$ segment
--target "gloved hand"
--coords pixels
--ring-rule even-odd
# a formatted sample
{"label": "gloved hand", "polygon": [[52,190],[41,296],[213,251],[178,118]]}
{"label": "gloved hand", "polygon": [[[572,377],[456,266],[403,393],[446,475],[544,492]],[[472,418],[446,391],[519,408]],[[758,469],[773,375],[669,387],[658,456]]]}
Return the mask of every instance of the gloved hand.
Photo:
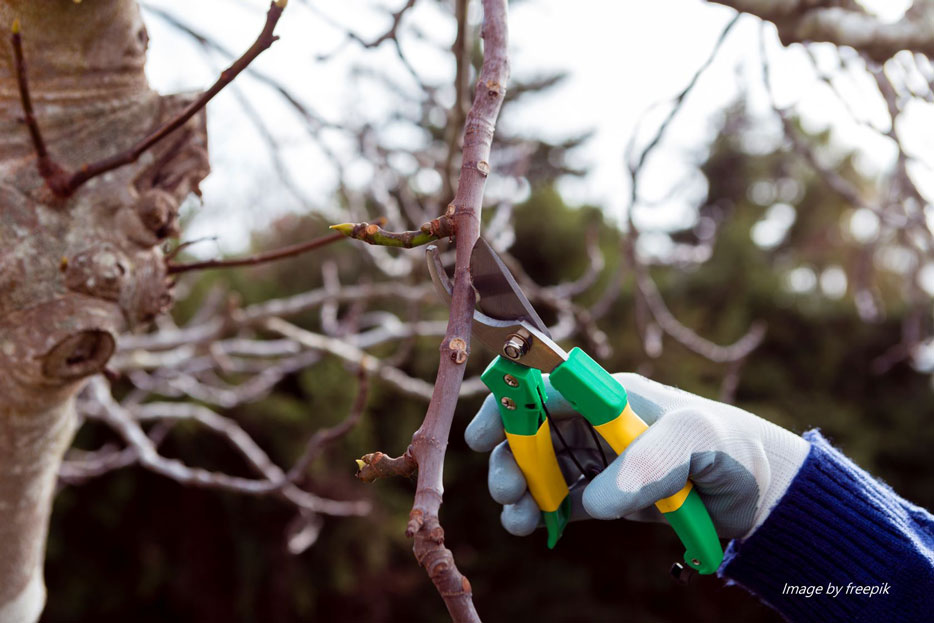
{"label": "gloved hand", "polygon": [[[689,478],[693,481],[721,537],[745,538],[761,524],[789,486],[810,451],[810,444],[799,436],[736,407],[703,398],[635,375],[626,373],[614,375],[626,390],[632,408],[650,427],[618,457],[601,439],[599,449],[586,422],[546,380],[546,407],[577,461],[573,461],[559,440],[554,440],[559,463],[571,490],[572,520],[590,517],[604,519],[663,520],[653,502],[677,493]],[[509,449],[495,398],[490,394],[464,434],[469,447],[477,451],[491,451],[488,478],[491,497],[504,506],[500,520],[507,531],[520,537],[531,533],[540,524],[541,512],[526,488],[526,482]],[[604,470],[603,454],[610,464]]]}

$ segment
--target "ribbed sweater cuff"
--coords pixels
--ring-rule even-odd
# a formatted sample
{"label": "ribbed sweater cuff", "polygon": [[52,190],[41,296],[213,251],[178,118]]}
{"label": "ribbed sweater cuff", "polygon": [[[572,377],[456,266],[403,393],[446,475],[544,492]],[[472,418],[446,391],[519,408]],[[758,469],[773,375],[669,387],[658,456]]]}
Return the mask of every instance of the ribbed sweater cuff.
{"label": "ribbed sweater cuff", "polygon": [[[838,452],[815,430],[804,435],[813,447],[796,477],[763,524],[744,541],[734,540],[729,545],[719,574],[749,590],[788,619],[795,622],[828,621],[868,622],[891,621],[934,621],[934,521],[929,513],[908,503]],[[875,595],[856,593],[858,586],[880,587]]]}

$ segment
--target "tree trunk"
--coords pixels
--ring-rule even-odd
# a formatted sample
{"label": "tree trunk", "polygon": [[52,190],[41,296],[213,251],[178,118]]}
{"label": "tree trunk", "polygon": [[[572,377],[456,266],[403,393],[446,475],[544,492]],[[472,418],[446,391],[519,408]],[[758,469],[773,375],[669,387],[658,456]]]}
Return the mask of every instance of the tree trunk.
{"label": "tree trunk", "polygon": [[[45,594],[41,571],[48,521],[57,470],[75,429],[74,398],[88,377],[102,371],[114,349],[117,332],[148,321],[171,306],[172,298],[160,244],[175,233],[178,204],[208,172],[204,116],[198,115],[134,163],[93,179],[68,197],[55,196],[38,172],[36,152],[24,119],[12,46],[0,43],[0,621],[33,622],[41,612]],[[182,108],[191,98],[179,96],[162,97],[150,90],[143,74],[147,37],[135,0],[86,0],[78,4],[51,0],[0,0],[0,27],[7,29],[18,19],[35,116],[53,162],[71,171],[128,147]]]}

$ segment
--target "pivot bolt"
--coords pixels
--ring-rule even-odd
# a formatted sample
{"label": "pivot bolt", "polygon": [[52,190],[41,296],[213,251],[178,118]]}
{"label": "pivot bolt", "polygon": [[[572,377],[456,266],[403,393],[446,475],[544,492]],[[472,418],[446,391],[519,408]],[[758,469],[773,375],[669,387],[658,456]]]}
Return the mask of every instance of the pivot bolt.
{"label": "pivot bolt", "polygon": [[503,397],[501,400],[501,404],[508,410],[515,410],[516,406],[515,402],[511,399],[507,397]]}
{"label": "pivot bolt", "polygon": [[527,353],[529,348],[529,342],[524,338],[518,334],[514,334],[509,336],[503,347],[503,351],[506,357],[513,360],[517,360]]}
{"label": "pivot bolt", "polygon": [[519,386],[519,382],[516,378],[509,374],[505,374],[504,377],[504,382],[509,386],[513,388],[517,388]]}

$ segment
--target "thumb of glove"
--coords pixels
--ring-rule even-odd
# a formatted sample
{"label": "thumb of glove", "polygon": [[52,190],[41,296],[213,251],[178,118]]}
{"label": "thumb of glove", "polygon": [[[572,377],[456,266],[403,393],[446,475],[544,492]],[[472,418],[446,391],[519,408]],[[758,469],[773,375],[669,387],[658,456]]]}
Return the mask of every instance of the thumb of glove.
{"label": "thumb of glove", "polygon": [[685,407],[666,414],[641,435],[584,490],[583,503],[586,512],[595,518],[614,519],[636,512],[678,492],[690,478],[697,488],[720,535],[728,538],[743,537],[760,524],[787,486],[807,452],[807,443],[779,427],[741,411],[716,415],[694,407]]}

